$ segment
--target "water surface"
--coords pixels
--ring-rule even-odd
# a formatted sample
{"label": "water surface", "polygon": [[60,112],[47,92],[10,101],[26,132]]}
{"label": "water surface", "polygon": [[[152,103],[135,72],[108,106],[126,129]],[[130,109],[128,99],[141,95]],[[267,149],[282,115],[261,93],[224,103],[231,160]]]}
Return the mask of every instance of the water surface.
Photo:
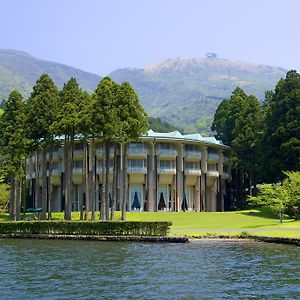
{"label": "water surface", "polygon": [[0,240],[0,299],[7,299],[158,299],[300,299],[300,247],[252,242],[247,243],[217,242],[207,242],[184,244],[165,244],[77,241],[31,240]]}

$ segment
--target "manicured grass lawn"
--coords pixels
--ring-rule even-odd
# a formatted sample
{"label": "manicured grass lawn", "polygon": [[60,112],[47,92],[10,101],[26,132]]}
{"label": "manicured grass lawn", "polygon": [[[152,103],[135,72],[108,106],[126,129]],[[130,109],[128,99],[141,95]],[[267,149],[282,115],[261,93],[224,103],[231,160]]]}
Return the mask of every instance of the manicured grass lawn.
{"label": "manicured grass lawn", "polygon": [[[279,219],[266,209],[254,209],[250,210],[229,212],[178,212],[127,212],[127,221],[168,221],[172,222],[169,235],[184,236],[211,236],[226,235],[230,236],[239,235],[243,232],[253,235],[260,235],[282,237],[300,238],[300,221],[295,221],[291,219],[286,219],[283,224],[279,224]],[[52,213],[53,220],[63,220],[63,213]],[[72,220],[79,220],[80,216],[80,212],[72,212]],[[8,221],[8,214],[0,214],[0,221]],[[120,220],[121,216],[121,212],[116,212],[115,220]],[[99,213],[96,213],[96,220],[99,220]]]}

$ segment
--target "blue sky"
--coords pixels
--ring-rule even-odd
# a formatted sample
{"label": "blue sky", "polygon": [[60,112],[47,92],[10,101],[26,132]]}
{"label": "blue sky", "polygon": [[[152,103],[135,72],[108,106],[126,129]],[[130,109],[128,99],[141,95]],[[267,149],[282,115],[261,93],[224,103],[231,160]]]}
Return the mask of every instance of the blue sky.
{"label": "blue sky", "polygon": [[274,65],[300,71],[300,16],[300,1],[293,0],[190,0],[55,0],[0,0],[0,49],[15,49],[25,51],[39,58],[66,64],[102,75],[123,67],[143,67],[160,62],[170,57],[204,57],[206,52],[216,52],[219,57],[256,63]]}

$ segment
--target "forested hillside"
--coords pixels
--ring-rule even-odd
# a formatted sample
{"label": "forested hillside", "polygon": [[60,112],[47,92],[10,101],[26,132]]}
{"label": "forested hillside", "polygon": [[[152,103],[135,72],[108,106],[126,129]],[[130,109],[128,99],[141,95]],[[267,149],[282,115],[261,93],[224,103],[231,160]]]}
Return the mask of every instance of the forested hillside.
{"label": "forested hillside", "polygon": [[101,79],[101,77],[63,64],[38,59],[24,52],[12,50],[0,50],[0,101],[7,98],[9,94],[13,89],[16,89],[25,97],[29,96],[36,81],[42,73],[48,73],[60,89],[65,82],[72,77],[76,78],[79,84],[85,89],[89,91],[93,91]]}

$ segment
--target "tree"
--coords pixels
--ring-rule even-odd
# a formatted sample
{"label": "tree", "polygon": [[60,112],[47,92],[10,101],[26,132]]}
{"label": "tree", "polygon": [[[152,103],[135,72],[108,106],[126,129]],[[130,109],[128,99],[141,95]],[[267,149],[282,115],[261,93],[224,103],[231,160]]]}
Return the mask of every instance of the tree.
{"label": "tree", "polygon": [[116,142],[118,140],[118,136],[121,130],[116,103],[116,98],[118,87],[118,85],[108,77],[104,77],[101,81],[92,95],[93,103],[91,114],[94,125],[92,131],[92,135],[101,138],[103,142],[104,158],[103,162],[102,181],[102,198],[100,212],[100,218],[106,221],[109,217],[109,166],[110,146],[112,142]]}
{"label": "tree", "polygon": [[300,172],[283,172],[286,177],[281,183],[273,184],[263,184],[258,187],[259,191],[258,196],[251,196],[248,198],[248,202],[255,205],[265,206],[269,208],[274,212],[278,214],[280,218],[280,223],[282,223],[284,214],[288,207],[293,207],[295,212],[295,216],[296,220],[299,216],[300,200],[300,192],[299,188],[300,182]]}
{"label": "tree", "polygon": [[242,89],[236,88],[233,92],[231,97],[222,101],[215,114],[212,129],[216,132],[216,137],[232,148],[231,158],[232,168],[232,179],[231,188],[234,193],[232,208],[240,208],[246,205],[246,188],[251,195],[253,182],[257,182],[257,174],[259,166],[259,144],[262,127],[262,117],[261,108],[257,99],[253,95],[248,96]]}
{"label": "tree", "polygon": [[287,170],[296,171],[300,170],[300,76],[296,71],[292,70],[287,73],[285,79],[281,79],[277,84],[274,92],[268,92],[266,95],[266,99],[264,104],[265,124],[265,128],[262,143],[263,163],[264,167],[263,172],[264,178],[267,182],[280,180],[284,177],[281,171]]}
{"label": "tree", "polygon": [[2,144],[3,165],[1,169],[4,173],[4,177],[8,178],[10,183],[10,200],[9,204],[10,208],[10,220],[20,220],[21,193],[22,189],[22,181],[25,175],[24,164],[27,141],[25,137],[25,121],[24,104],[23,99],[20,93],[16,91],[12,91],[5,105],[4,112],[0,120],[0,133]]}
{"label": "tree", "polygon": [[72,204],[73,186],[72,182],[73,168],[74,154],[75,138],[76,134],[79,134],[82,127],[82,118],[83,112],[88,102],[88,95],[81,90],[75,78],[71,78],[63,87],[59,94],[59,103],[56,121],[52,124],[51,129],[54,135],[64,135],[64,179],[65,201],[65,220],[71,220],[71,214]]}
{"label": "tree", "polygon": [[[41,204],[42,208],[41,218],[46,219],[47,203],[48,196],[49,193],[47,181],[47,152],[52,154],[53,150],[54,135],[51,130],[51,126],[57,118],[57,108],[59,96],[58,90],[51,78],[46,74],[42,74],[33,87],[33,91],[27,102],[26,117],[26,132],[28,137],[31,141],[31,151],[35,150],[38,154],[40,148],[42,153],[41,158],[42,196],[41,201],[39,201],[39,189],[38,178],[39,174],[38,155],[36,160],[35,197],[35,205]],[[51,173],[49,177],[51,179]]]}
{"label": "tree", "polygon": [[117,96],[117,101],[118,113],[120,121],[118,136],[118,143],[121,144],[121,158],[123,161],[122,165],[123,169],[123,188],[122,211],[122,220],[126,220],[126,204],[128,200],[128,186],[127,163],[126,154],[127,148],[126,144],[133,141],[137,141],[142,134],[146,133],[148,127],[147,116],[141,104],[140,103],[138,95],[128,82],[124,82],[119,88]]}

